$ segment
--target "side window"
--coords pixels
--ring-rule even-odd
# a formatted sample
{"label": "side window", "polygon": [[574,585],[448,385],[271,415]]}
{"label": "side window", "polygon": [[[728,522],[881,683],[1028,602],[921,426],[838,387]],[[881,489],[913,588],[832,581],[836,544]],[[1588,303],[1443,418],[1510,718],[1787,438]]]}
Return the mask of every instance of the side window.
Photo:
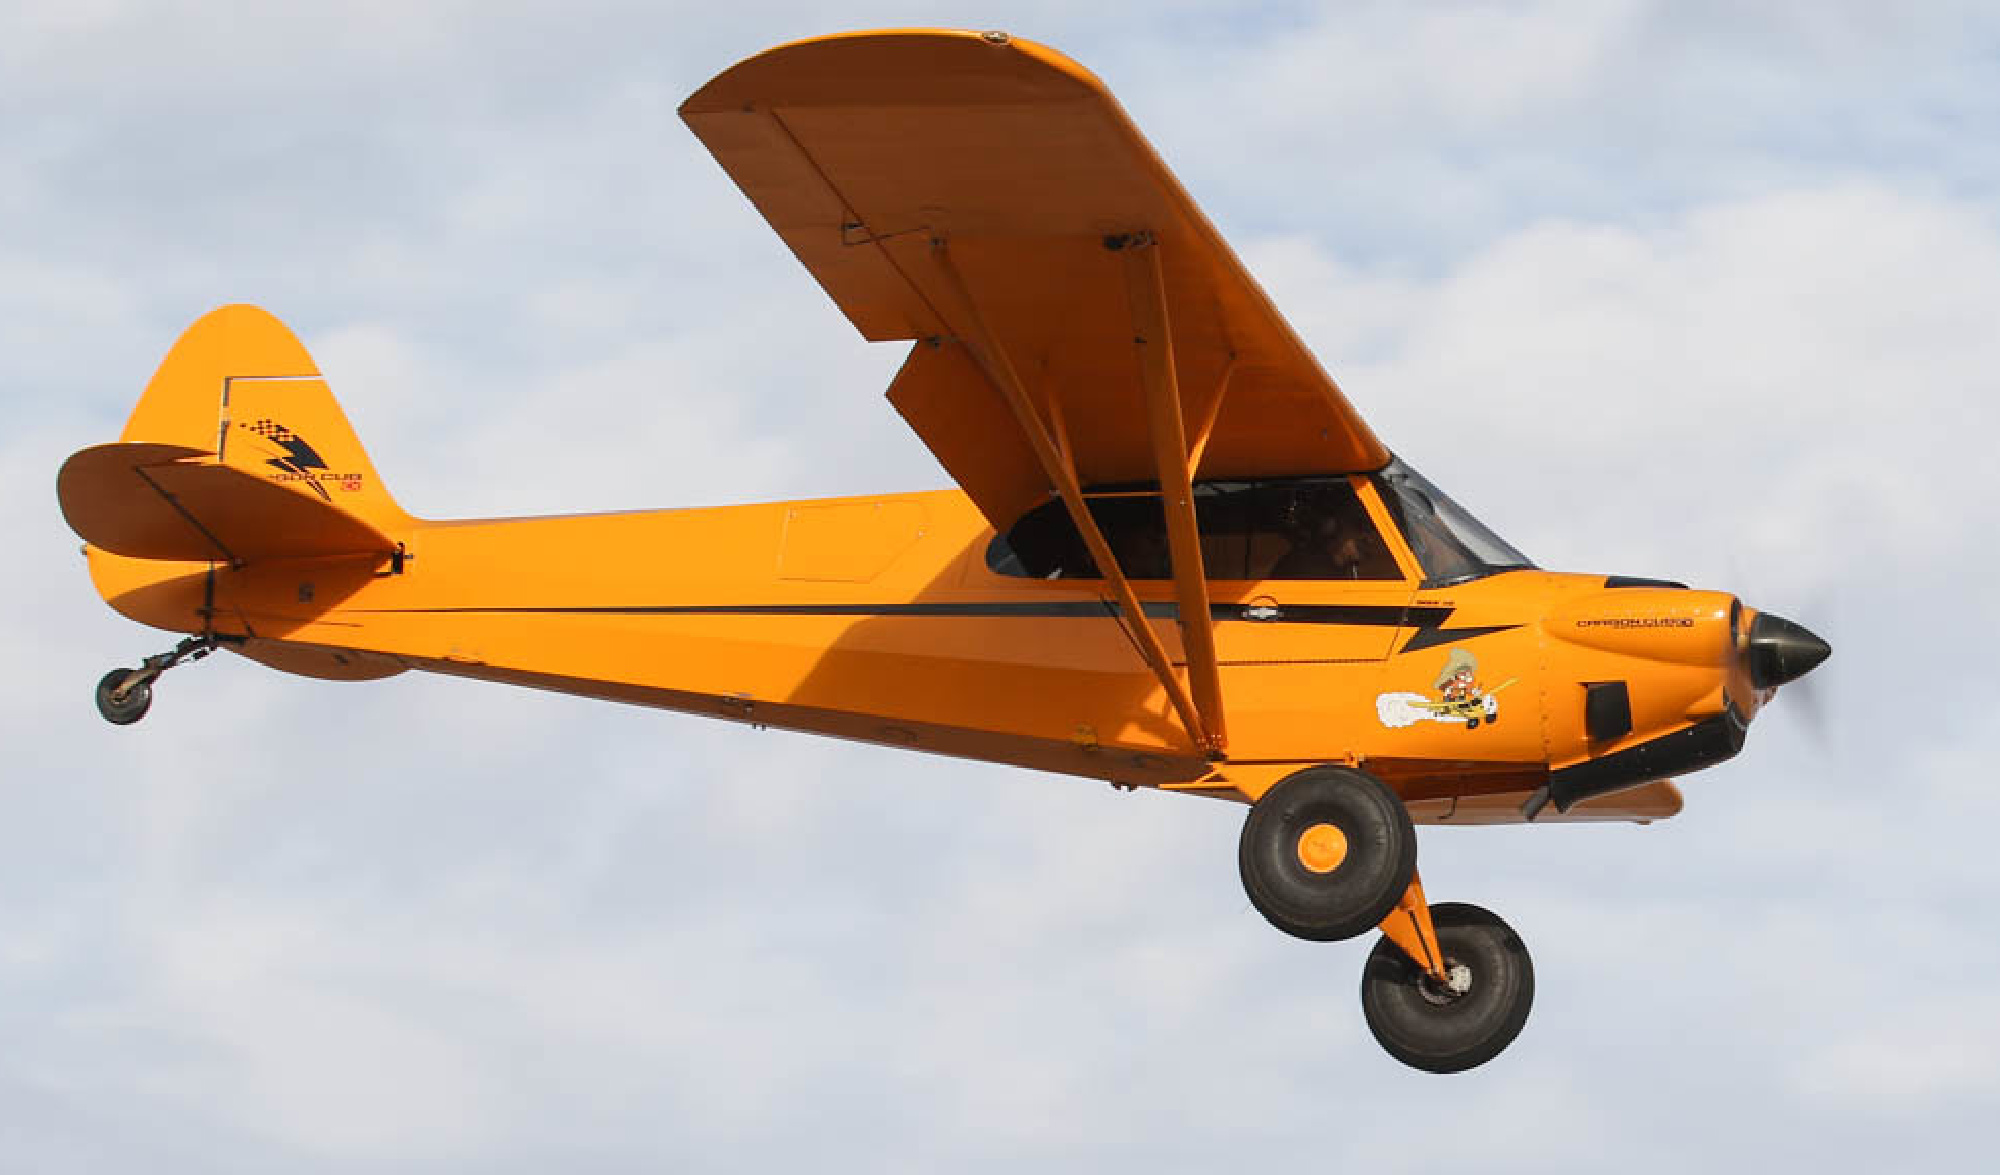
{"label": "side window", "polygon": [[1049,579],[1062,578],[1098,578],[1098,572],[1083,541],[1071,522],[1063,502],[1058,498],[1051,498],[1022,517],[1003,535],[996,535],[986,551],[988,568],[1003,576]]}
{"label": "side window", "polygon": [[1253,512],[1255,519],[1249,572],[1252,577],[1301,580],[1397,580],[1403,577],[1392,553],[1367,514],[1351,484],[1344,479],[1265,484],[1261,487]]}
{"label": "side window", "polygon": [[1085,502],[1126,578],[1137,580],[1172,578],[1172,566],[1161,497],[1157,493],[1088,497]]}
{"label": "side window", "polygon": [[[1099,578],[1099,572],[1060,499],[1053,498],[1022,517],[1004,536],[996,536],[987,551],[987,566],[999,575],[1050,579]],[[1162,504],[1158,495],[1140,492],[1093,495],[1085,498],[1093,518],[1128,579],[1168,579],[1173,575]]]}
{"label": "side window", "polygon": [[1202,482],[1194,486],[1197,525],[1205,574],[1209,580],[1239,580],[1247,578],[1253,534],[1253,506],[1256,486],[1243,482]]}
{"label": "side window", "polygon": [[[1203,482],[1194,486],[1197,523],[1205,573],[1210,580],[1400,580],[1403,574],[1346,478],[1280,482]],[[1099,572],[1061,502],[1053,498],[1022,517],[1004,536],[996,536],[987,550],[988,567],[999,575],[1037,578],[1099,578]],[[1172,568],[1161,499],[1155,492],[1089,494],[1086,499],[1093,518],[1128,578],[1138,580],[1170,579]]]}

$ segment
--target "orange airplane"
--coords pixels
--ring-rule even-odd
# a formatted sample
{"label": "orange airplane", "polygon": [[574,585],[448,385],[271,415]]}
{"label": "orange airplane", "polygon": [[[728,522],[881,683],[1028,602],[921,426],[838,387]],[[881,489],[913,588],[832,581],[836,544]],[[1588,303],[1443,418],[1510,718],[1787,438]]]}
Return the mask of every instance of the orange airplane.
{"label": "orange airplane", "polygon": [[219,648],[304,676],[363,681],[417,668],[1249,804],[1238,861],[1249,900],[1281,931],[1321,942],[1383,931],[1364,968],[1363,1014],[1382,1046],[1409,1066],[1445,1073],[1484,1064],[1519,1034],[1533,999],[1533,966],[1518,935],[1479,906],[1428,903],[1416,870],[1415,825],[1658,820],[1681,809],[1673,777],[1732,757],[1761,704],[1830,654],[1819,637],[1729,595],[1661,581],[1542,571],[1382,445],[1095,76],[1053,50],[999,33],[893,31],[805,40],[752,57],[707,83],[680,110],[689,125],[866,339],[914,343],[886,395],[960,487],[955,491],[588,516],[441,522],[413,518],[393,501],[304,348],[274,317],[247,305],[217,309],[186,330],[147,387],[118,442],[77,452],[60,470],[59,499],[102,597],[127,618],[188,636],[171,651],[102,678],[96,703],[113,724],[142,718],[161,672]]}

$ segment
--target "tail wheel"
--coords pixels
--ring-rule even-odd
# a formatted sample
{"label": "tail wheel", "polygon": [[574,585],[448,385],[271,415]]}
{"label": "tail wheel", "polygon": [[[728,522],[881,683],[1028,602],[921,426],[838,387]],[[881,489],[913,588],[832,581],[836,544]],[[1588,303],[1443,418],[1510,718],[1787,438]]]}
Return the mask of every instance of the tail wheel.
{"label": "tail wheel", "polygon": [[1470,904],[1444,903],[1430,907],[1448,981],[1442,983],[1425,974],[1402,949],[1385,937],[1375,945],[1364,970],[1361,1002],[1368,1027],[1385,1050],[1407,1066],[1435,1073],[1454,1073],[1477,1067],[1501,1053],[1523,1029],[1532,1007],[1534,988],[1533,964],[1523,941],[1505,922],[1485,909]]}
{"label": "tail wheel", "polygon": [[101,679],[96,688],[96,705],[102,717],[110,723],[122,726],[136,723],[145,716],[150,707],[152,696],[150,682],[141,681],[126,688],[125,683],[135,672],[131,670],[114,669]]}
{"label": "tail wheel", "polygon": [[1415,873],[1416,835],[1403,801],[1382,782],[1357,769],[1316,766],[1281,780],[1250,809],[1239,843],[1239,865],[1245,890],[1253,905],[1277,928],[1302,939],[1328,941],[1352,938],[1379,924],[1395,906]]}

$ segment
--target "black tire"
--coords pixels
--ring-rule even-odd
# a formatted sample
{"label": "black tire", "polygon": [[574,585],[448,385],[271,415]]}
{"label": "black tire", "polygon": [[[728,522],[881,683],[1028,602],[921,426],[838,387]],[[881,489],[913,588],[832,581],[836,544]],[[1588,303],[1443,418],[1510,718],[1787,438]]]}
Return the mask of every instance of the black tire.
{"label": "black tire", "polygon": [[[1239,845],[1239,866],[1244,887],[1253,905],[1278,929],[1311,942],[1350,939],[1378,925],[1395,907],[1415,873],[1416,836],[1408,811],[1399,797],[1382,782],[1359,770],[1332,766],[1310,768],[1281,780],[1253,806],[1245,821]],[[1326,872],[1309,868],[1302,856],[1301,842],[1309,830],[1320,824],[1333,824],[1344,842],[1345,855]]]}
{"label": "black tire", "polygon": [[1533,961],[1520,937],[1499,917],[1473,904],[1445,903],[1430,907],[1447,970],[1462,966],[1468,970],[1469,988],[1454,995],[1423,973],[1394,942],[1385,937],[1376,944],[1364,968],[1361,993],[1364,1016],[1373,1035],[1386,1051],[1407,1066],[1434,1073],[1456,1073],[1482,1065],[1502,1052],[1522,1031],[1534,1001]]}
{"label": "black tire", "polygon": [[128,689],[121,699],[115,692],[133,670],[115,669],[102,678],[96,687],[96,704],[101,716],[110,723],[121,726],[131,725],[144,717],[150,708],[152,693],[150,683],[141,683]]}

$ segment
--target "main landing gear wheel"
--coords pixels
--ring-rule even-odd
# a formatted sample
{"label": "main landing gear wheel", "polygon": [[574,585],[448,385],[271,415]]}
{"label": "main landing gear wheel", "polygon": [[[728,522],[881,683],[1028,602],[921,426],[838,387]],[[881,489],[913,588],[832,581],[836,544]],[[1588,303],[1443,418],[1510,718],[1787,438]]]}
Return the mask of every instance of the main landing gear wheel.
{"label": "main landing gear wheel", "polygon": [[1530,1013],[1534,991],[1533,963],[1521,939],[1505,922],[1485,909],[1465,903],[1432,904],[1430,910],[1447,978],[1443,983],[1429,976],[1386,936],[1376,944],[1365,966],[1362,983],[1362,1004],[1367,1025],[1383,1048],[1405,1065],[1435,1073],[1454,1073],[1474,1068],[1499,1055],[1520,1033]]}
{"label": "main landing gear wheel", "polygon": [[1304,940],[1331,941],[1352,938],[1379,924],[1394,908],[1415,874],[1416,836],[1403,801],[1382,782],[1359,770],[1332,766],[1310,768],[1281,780],[1250,809],[1239,842],[1239,865],[1245,890],[1253,905],[1277,928]]}
{"label": "main landing gear wheel", "polygon": [[150,681],[142,680],[128,686],[126,682],[141,671],[122,669],[113,669],[101,679],[96,688],[96,705],[101,716],[111,724],[123,726],[135,723],[145,716],[150,707],[152,696]]}

